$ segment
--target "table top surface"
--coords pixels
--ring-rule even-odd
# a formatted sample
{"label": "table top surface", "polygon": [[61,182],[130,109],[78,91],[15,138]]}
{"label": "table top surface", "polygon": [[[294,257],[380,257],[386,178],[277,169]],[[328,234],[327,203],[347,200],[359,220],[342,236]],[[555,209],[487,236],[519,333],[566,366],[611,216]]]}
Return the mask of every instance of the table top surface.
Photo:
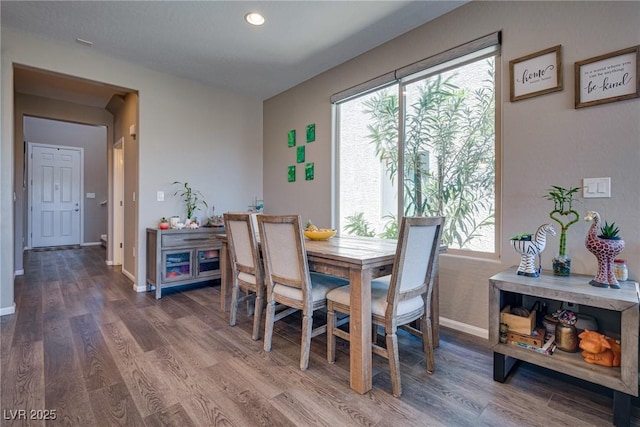
{"label": "table top surface", "polygon": [[619,282],[620,289],[604,288],[593,286],[588,283],[594,276],[572,273],[568,277],[554,275],[552,271],[543,270],[538,278],[521,275],[516,275],[517,267],[513,266],[496,274],[489,279],[492,284],[502,290],[555,299],[564,299],[570,302],[588,302],[593,306],[615,310],[619,310],[630,304],[638,304],[640,300],[639,295],[638,283],[632,280]]}

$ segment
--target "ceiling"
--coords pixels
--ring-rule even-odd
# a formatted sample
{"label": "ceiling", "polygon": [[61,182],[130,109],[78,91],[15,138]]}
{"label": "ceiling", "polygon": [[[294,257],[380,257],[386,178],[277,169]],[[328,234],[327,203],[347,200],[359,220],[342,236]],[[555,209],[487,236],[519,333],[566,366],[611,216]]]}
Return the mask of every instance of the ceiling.
{"label": "ceiling", "polygon": [[[261,99],[266,99],[340,64],[462,5],[467,1],[56,1],[3,1],[1,5],[1,26],[33,33],[82,49],[90,49],[109,56],[136,63],[148,68]],[[34,78],[53,78],[51,74],[44,76],[32,70],[25,73],[21,70],[16,76],[16,90],[48,97],[57,97],[49,82],[35,82]],[[265,15],[266,23],[260,27],[249,26],[243,18],[248,11],[257,11]],[[79,44],[77,38],[93,42],[91,47]],[[67,87],[63,92],[69,95],[75,88]],[[95,89],[100,93],[105,92],[103,87]]]}

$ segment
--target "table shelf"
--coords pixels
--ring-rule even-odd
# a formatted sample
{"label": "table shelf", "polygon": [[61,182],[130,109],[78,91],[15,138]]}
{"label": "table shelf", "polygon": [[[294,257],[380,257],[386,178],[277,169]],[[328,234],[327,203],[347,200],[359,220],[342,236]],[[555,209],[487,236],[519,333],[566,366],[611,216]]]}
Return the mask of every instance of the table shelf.
{"label": "table shelf", "polygon": [[[503,383],[517,359],[612,389],[614,393],[614,424],[619,425],[628,425],[630,416],[630,396],[638,396],[638,371],[639,293],[638,284],[632,281],[620,282],[621,289],[600,288],[589,285],[590,276],[574,275],[567,277],[554,276],[552,272],[544,271],[536,278],[517,275],[515,267],[492,276],[489,280],[489,340],[494,356],[494,379]],[[499,334],[500,312],[508,299],[531,297],[562,302],[568,302],[613,312],[618,318],[621,347],[621,366],[612,368],[586,363],[583,359],[580,352],[570,353],[557,350],[550,356],[510,344],[499,343]]]}

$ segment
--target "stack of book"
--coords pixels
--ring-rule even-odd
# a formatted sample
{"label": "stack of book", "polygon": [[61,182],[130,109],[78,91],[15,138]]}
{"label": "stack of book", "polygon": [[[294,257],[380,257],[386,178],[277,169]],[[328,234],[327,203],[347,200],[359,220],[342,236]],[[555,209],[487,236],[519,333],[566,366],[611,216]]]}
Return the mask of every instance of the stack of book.
{"label": "stack of book", "polygon": [[553,354],[556,348],[555,340],[555,336],[547,334],[544,328],[536,328],[531,335],[528,335],[516,332],[508,331],[508,343],[514,345],[539,353],[549,355]]}

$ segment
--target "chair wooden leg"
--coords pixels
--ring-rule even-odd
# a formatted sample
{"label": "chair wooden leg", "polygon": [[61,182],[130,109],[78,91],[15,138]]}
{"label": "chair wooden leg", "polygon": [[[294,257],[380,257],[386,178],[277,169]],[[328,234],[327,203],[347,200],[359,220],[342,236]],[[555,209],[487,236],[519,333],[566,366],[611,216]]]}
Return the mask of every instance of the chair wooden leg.
{"label": "chair wooden leg", "polygon": [[268,303],[266,310],[265,330],[264,337],[264,350],[268,352],[271,351],[272,343],[272,338],[274,322],[275,314],[275,301],[271,299]]}
{"label": "chair wooden leg", "polygon": [[387,333],[386,338],[387,349],[392,387],[393,395],[396,397],[400,397],[402,393],[400,372],[399,367],[399,358],[397,336],[395,329],[389,333]]}
{"label": "chair wooden leg", "polygon": [[252,339],[257,341],[260,337],[261,322],[263,311],[263,297],[256,295],[255,298],[255,306],[254,313],[253,330]]}
{"label": "chair wooden leg", "polygon": [[247,314],[250,318],[254,313],[254,301],[256,297],[255,293],[250,296],[250,291],[246,291],[247,299],[246,297],[247,303]]}
{"label": "chair wooden leg", "polygon": [[327,358],[328,362],[332,364],[335,363],[335,350],[336,340],[333,331],[335,327],[335,317],[336,315],[332,305],[329,301],[328,303],[327,308]]}
{"label": "chair wooden leg", "polygon": [[236,321],[237,313],[239,302],[239,287],[236,282],[233,287],[232,290],[231,304],[230,311],[230,323],[229,321],[230,326],[234,326],[236,325]]}
{"label": "chair wooden leg", "polygon": [[310,348],[311,342],[312,328],[313,316],[305,313],[303,316],[302,327],[302,335],[300,364],[300,368],[302,371],[307,370],[309,363]]}
{"label": "chair wooden leg", "polygon": [[426,316],[423,316],[422,321],[422,333],[423,347],[425,354],[425,362],[428,373],[433,373],[435,369],[434,349],[433,344],[433,335],[432,324],[431,319]]}

